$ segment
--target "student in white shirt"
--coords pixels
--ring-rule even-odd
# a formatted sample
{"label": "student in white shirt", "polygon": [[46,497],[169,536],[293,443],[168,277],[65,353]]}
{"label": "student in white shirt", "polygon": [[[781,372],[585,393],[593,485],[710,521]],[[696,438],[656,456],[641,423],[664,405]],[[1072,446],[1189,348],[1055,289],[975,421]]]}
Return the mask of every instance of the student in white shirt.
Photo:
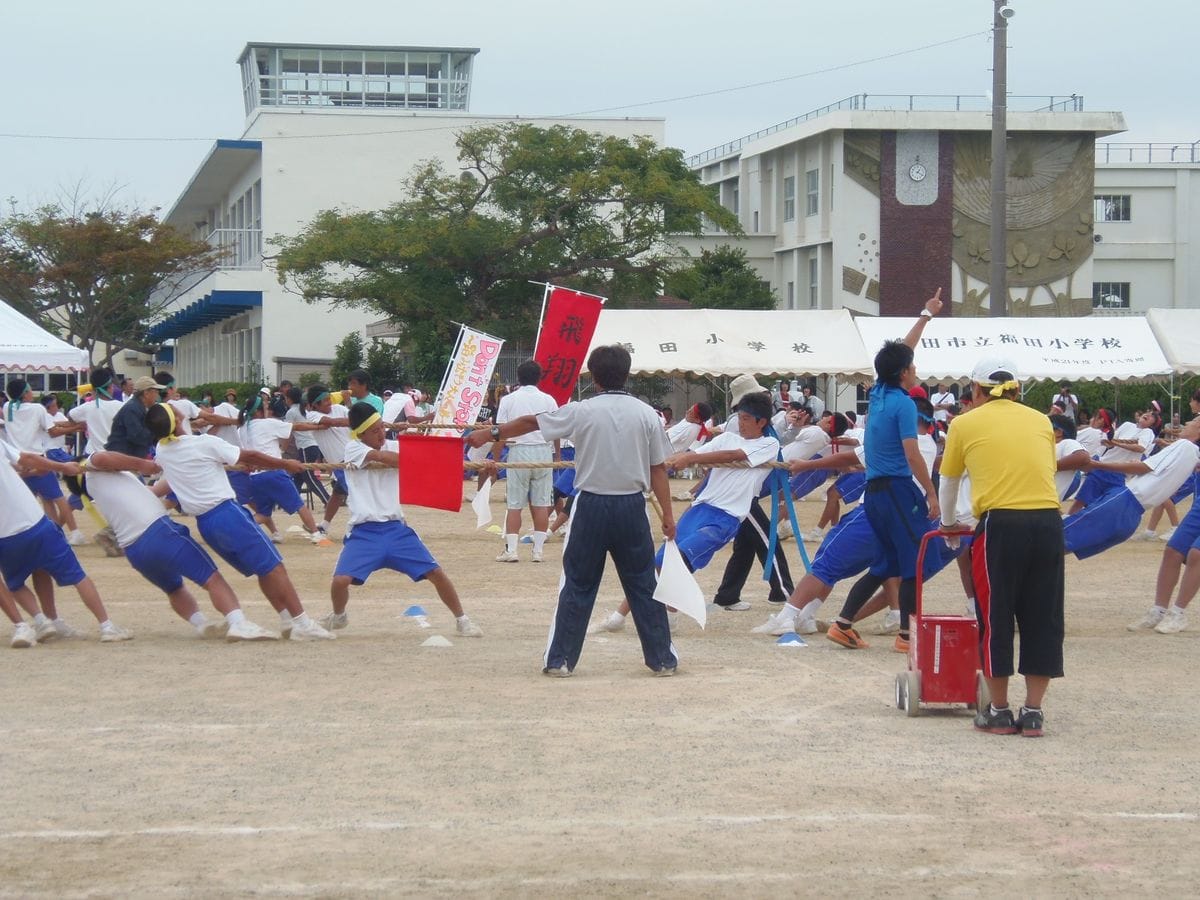
{"label": "student in white shirt", "polygon": [[[306,421],[320,428],[312,433],[322,460],[331,464],[341,464],[344,460],[344,452],[350,438],[347,407],[339,403],[333,403],[329,389],[325,385],[317,384],[308,388]],[[322,521],[317,527],[322,536],[327,538],[330,525],[337,513],[344,504],[347,496],[348,483],[343,469],[335,469],[332,473],[332,493],[325,507]],[[387,424],[386,411],[383,417]]]}
{"label": "student in white shirt", "polygon": [[93,395],[93,399],[78,403],[69,411],[68,416],[72,421],[83,424],[87,431],[87,441],[85,447],[85,456],[103,450],[110,434],[113,420],[122,405],[121,401],[113,399],[113,375],[111,369],[103,366],[92,370],[90,374]]}
{"label": "student in white shirt", "polygon": [[691,449],[698,441],[702,441],[709,436],[704,424],[712,415],[712,407],[707,403],[701,402],[694,405],[685,412],[685,417],[667,428],[667,437],[671,445],[673,453],[680,453]]}
{"label": "student in white shirt", "polygon": [[399,498],[399,444],[386,438],[386,423],[369,403],[357,402],[349,409],[350,440],[343,451],[349,490],[347,497],[350,510],[350,528],[336,566],[330,589],[333,611],[321,620],[328,629],[342,629],[348,625],[347,607],[350,585],[362,585],[374,572],[387,568],[403,573],[415,582],[426,581],[433,586],[442,602],[455,615],[457,635],[468,637],[482,637],[482,631],[465,613],[454,585],[415,532],[405,521]]}
{"label": "student in white shirt", "polygon": [[929,398],[934,410],[933,417],[936,422],[943,423],[948,421],[951,410],[956,402],[954,394],[942,383],[938,383],[936,389]]}
{"label": "student in white shirt", "polygon": [[1070,498],[1080,485],[1082,472],[1088,468],[1091,458],[1086,449],[1075,439],[1076,429],[1073,421],[1066,415],[1055,415],[1050,417],[1056,441],[1056,469],[1055,482],[1060,502]]}
{"label": "student in white shirt", "polygon": [[281,456],[240,448],[211,435],[184,435],[169,404],[156,404],[146,412],[146,426],[157,442],[156,461],[173,484],[182,506],[189,514],[195,516],[198,529],[206,544],[245,577],[255,576],[264,595],[280,615],[284,637],[293,640],[332,639],[332,635],[307,615],[279,554],[264,532],[256,526],[249,512],[235,502],[235,494],[225,473],[225,466],[240,465],[297,473],[304,468],[298,460],[283,460]]}
{"label": "student in white shirt", "polygon": [[[1137,422],[1125,422],[1113,433],[1112,438],[1101,442],[1105,449],[1099,460],[1106,463],[1122,463],[1139,461],[1150,450],[1156,437],[1155,430],[1160,424],[1160,419],[1155,411],[1146,411],[1137,417]],[[1074,514],[1111,492],[1117,491],[1125,485],[1124,469],[1106,466],[1091,468],[1069,512]]]}

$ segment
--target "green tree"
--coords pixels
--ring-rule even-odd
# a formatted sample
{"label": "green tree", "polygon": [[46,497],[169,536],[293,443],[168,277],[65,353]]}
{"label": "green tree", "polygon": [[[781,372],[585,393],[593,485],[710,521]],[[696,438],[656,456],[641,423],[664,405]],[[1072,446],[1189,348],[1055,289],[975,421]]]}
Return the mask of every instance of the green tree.
{"label": "green tree", "polygon": [[351,373],[364,367],[363,362],[364,350],[363,339],[358,331],[347,334],[337,345],[330,371],[330,386],[336,389],[344,389]]}
{"label": "green tree", "polygon": [[374,339],[367,350],[365,369],[369,372],[374,391],[378,393],[388,387],[400,388],[406,379],[405,355],[397,344]]}
{"label": "green tree", "polygon": [[688,300],[695,308],[750,309],[773,309],[776,304],[775,294],[767,283],[763,282],[748,261],[744,249],[723,245],[710,250],[703,250],[699,258],[672,273],[667,279],[665,289],[668,294]]}
{"label": "green tree", "polygon": [[64,338],[94,355],[98,344],[109,344],[102,361],[108,366],[120,346],[149,351],[145,338],[148,322],[157,317],[200,276],[213,270],[220,262],[219,252],[204,242],[191,239],[158,220],[155,212],[101,207],[66,210],[59,205],[44,206],[31,213],[12,212],[0,222],[0,294],[45,327],[63,334]]}
{"label": "green tree", "polygon": [[648,137],[616,138],[565,126],[546,128],[518,124],[480,127],[463,132],[457,140],[460,171],[449,174],[437,161],[420,164],[406,184],[410,198],[380,211],[347,213],[324,210],[295,237],[275,237],[280,282],[294,284],[305,298],[366,307],[404,323],[403,343],[412,353],[414,377],[424,380],[440,378],[460,321],[515,341],[533,339],[542,293],[528,282],[553,282],[617,297],[653,297],[679,253],[672,235],[700,233],[703,217],[733,233],[739,223],[685,165],[680,151],[657,146]]}

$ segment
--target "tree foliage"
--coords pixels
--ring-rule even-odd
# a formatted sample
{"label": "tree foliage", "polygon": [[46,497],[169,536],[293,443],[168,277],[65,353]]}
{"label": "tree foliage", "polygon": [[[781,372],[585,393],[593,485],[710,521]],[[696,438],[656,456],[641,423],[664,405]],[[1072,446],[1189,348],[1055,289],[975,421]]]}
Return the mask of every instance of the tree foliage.
{"label": "tree foliage", "polygon": [[623,139],[563,126],[547,128],[515,124],[472,128],[457,138],[459,171],[450,174],[437,161],[420,164],[406,184],[410,199],[374,212],[323,211],[295,238],[275,237],[280,282],[294,284],[305,298],[360,306],[389,315],[406,326],[405,341],[423,371],[435,359],[444,363],[460,321],[516,341],[534,337],[542,293],[529,281],[557,283],[618,297],[654,297],[678,253],[671,235],[700,233],[703,216],[730,232],[738,231],[738,222],[685,165],[681,154],[642,137]]}
{"label": "tree foliage", "polygon": [[103,361],[108,365],[119,346],[145,350],[146,325],[183,292],[192,279],[214,269],[220,256],[209,244],[191,239],[158,220],[154,212],[115,208],[65,209],[60,205],[48,205],[29,213],[13,211],[0,222],[0,295],[42,325],[60,333],[70,342],[92,353],[100,342],[110,345]]}
{"label": "tree foliage", "polygon": [[363,367],[364,346],[360,332],[356,331],[348,334],[337,344],[330,370],[330,386],[336,388],[344,388],[351,373]]}
{"label": "tree foliage", "polygon": [[670,275],[666,283],[666,293],[688,300],[696,308],[747,309],[774,309],[776,301],[775,294],[767,283],[763,282],[750,264],[743,249],[726,245],[710,250],[703,250],[699,258],[694,260],[691,265],[680,269]]}

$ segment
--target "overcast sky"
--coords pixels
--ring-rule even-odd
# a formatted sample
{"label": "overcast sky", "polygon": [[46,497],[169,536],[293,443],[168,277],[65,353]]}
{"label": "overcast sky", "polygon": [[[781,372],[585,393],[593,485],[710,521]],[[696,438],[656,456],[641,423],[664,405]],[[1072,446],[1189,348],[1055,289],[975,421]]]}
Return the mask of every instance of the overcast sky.
{"label": "overcast sky", "polygon": [[[610,114],[665,117],[667,142],[692,154],[855,93],[983,94],[990,86],[992,0],[770,0],[764,3],[611,0],[588,4],[559,0],[464,0],[446,3],[415,3],[392,0],[209,0],[204,4],[141,0],[0,0],[0,44],[9,76],[0,107],[0,133],[98,138],[155,138],[136,142],[0,137],[0,199],[15,198],[22,207],[56,199],[80,183],[91,196],[116,186],[120,202],[169,209],[216,138],[239,138],[245,123],[236,58],[246,42],[391,44],[478,47],[471,111],[484,114],[570,114],[620,106]],[[1011,0],[1017,13],[1010,26],[1009,89],[1011,94],[1083,94],[1088,109],[1124,112],[1130,132],[1114,140],[1189,142],[1200,140],[1196,37],[1200,30],[1200,5],[1194,0]],[[774,84],[683,99],[673,99],[784,78]]]}

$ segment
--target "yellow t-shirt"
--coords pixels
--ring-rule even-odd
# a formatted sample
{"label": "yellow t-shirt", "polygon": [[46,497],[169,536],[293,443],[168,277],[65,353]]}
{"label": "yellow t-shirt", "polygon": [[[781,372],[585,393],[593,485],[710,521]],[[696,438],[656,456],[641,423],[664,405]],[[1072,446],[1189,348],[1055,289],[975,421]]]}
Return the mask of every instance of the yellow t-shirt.
{"label": "yellow t-shirt", "polygon": [[942,476],[959,477],[966,470],[970,475],[973,513],[978,518],[991,509],[1059,509],[1060,505],[1055,487],[1056,457],[1053,429],[1047,416],[1014,401],[995,399],[979,405],[967,414],[955,418],[948,433],[940,470]]}

